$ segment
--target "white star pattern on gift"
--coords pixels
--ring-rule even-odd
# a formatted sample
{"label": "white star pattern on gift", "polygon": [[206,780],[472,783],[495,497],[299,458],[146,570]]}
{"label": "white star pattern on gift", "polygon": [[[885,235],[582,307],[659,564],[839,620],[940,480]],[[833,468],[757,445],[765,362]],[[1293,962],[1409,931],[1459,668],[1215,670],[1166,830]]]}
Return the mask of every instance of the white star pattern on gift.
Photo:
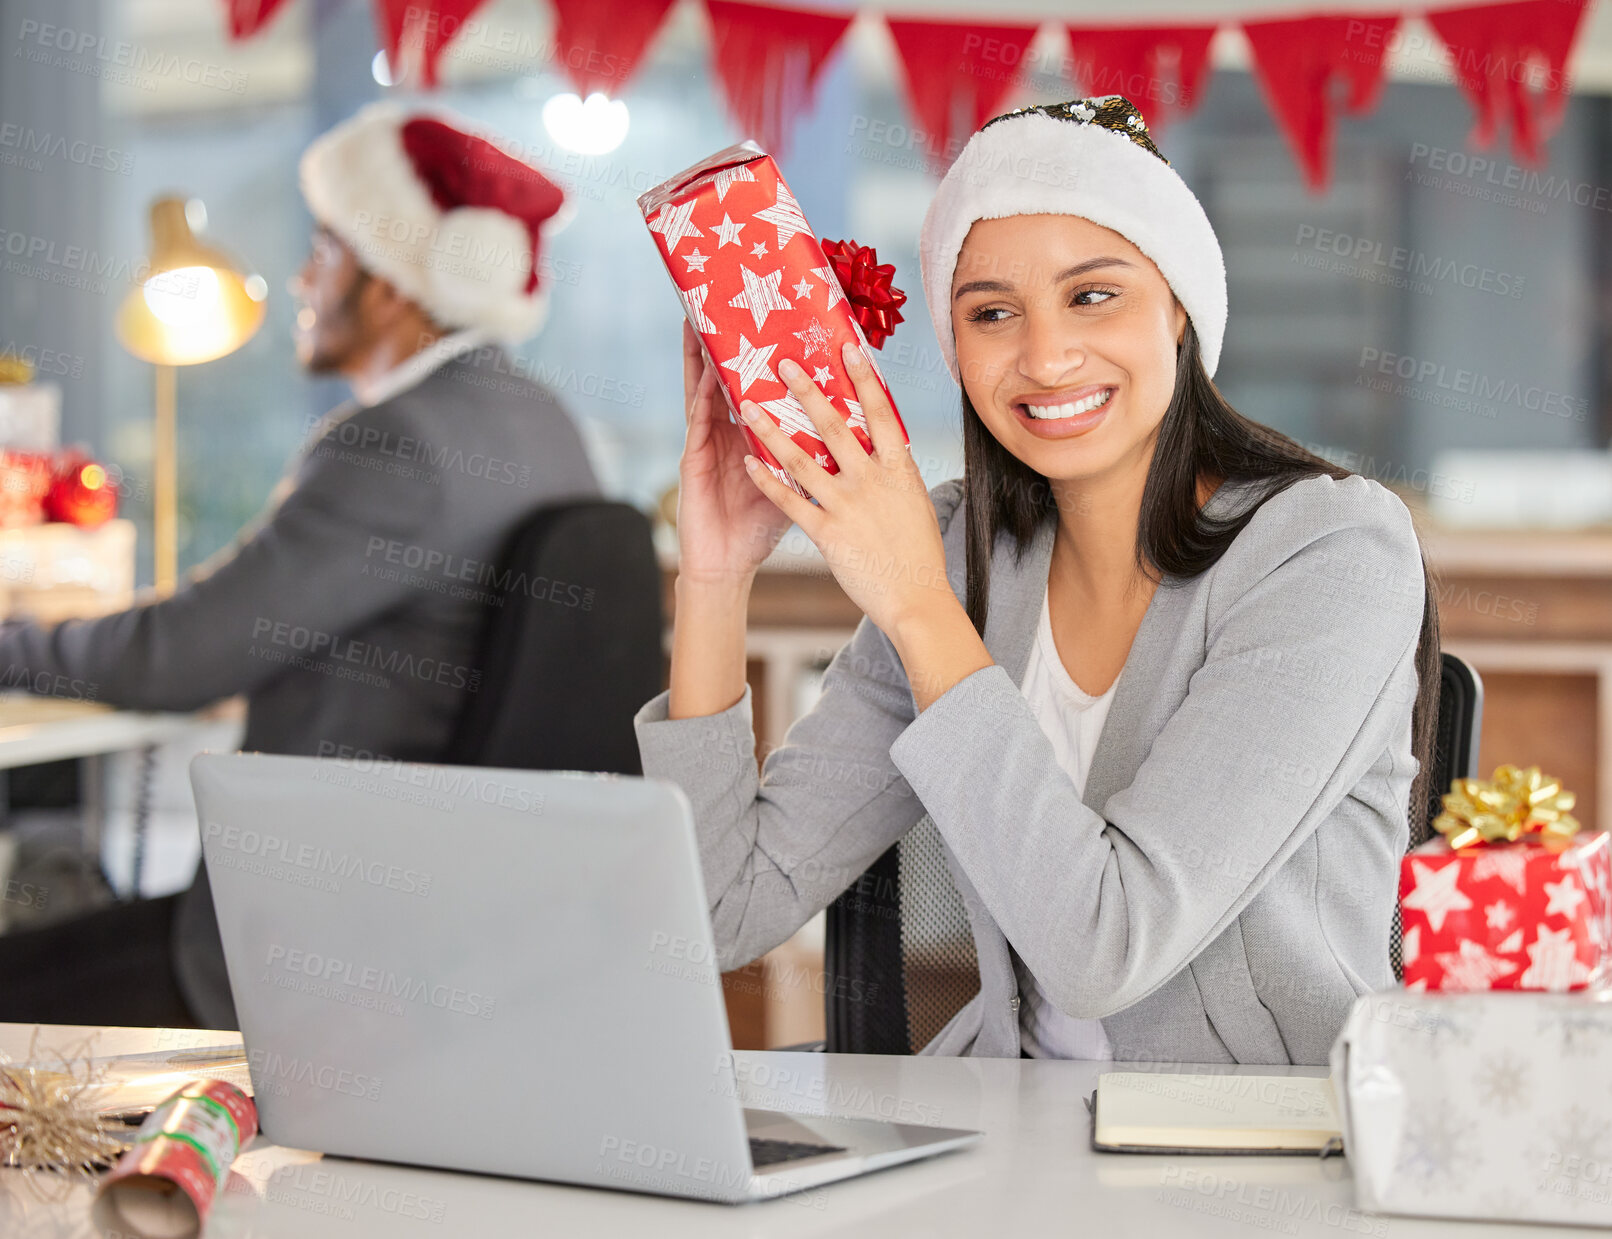
{"label": "white star pattern on gift", "polygon": [[799,206],[787,186],[780,180],[777,187],[777,198],[772,206],[755,213],[755,219],[775,224],[777,232],[777,247],[781,251],[792,237],[800,233],[810,234],[810,228]]}
{"label": "white star pattern on gift", "polygon": [[803,357],[808,358],[819,352],[827,356],[827,346],[832,340],[832,334],[821,321],[814,317],[805,329],[791,333],[801,342],[805,349]]}
{"label": "white star pattern on gift", "polygon": [[814,456],[815,462],[820,466],[826,468],[830,462],[830,456],[826,453],[820,453]]}
{"label": "white star pattern on gift", "polygon": [[843,290],[829,266],[812,268],[813,273],[817,275],[823,282],[827,291],[827,309],[831,309],[840,301],[845,300]]}
{"label": "white star pattern on gift", "polygon": [[716,234],[719,239],[718,249],[729,244],[739,245],[740,241],[739,235],[745,223],[735,223],[728,214],[724,213],[723,221],[716,227]]}
{"label": "white star pattern on gift", "polygon": [[1579,904],[1585,901],[1588,897],[1574,874],[1566,874],[1558,883],[1545,882],[1543,888],[1549,900],[1544,915],[1549,916],[1559,913],[1570,920],[1576,915]]}
{"label": "white star pattern on gift", "polygon": [[651,230],[663,235],[668,253],[673,253],[683,238],[706,235],[691,219],[697,202],[690,201],[676,205],[669,204],[660,210],[650,225]]}
{"label": "white star pattern on gift", "polygon": [[749,309],[758,332],[763,328],[767,317],[773,311],[789,310],[792,304],[785,299],[779,289],[782,272],[781,268],[761,277],[741,264],[739,273],[745,290],[734,296],[729,303],[733,308]]}
{"label": "white star pattern on gift", "polygon": [[1502,954],[1514,954],[1522,950],[1523,942],[1523,929],[1519,927],[1497,945],[1497,951]]}
{"label": "white star pattern on gift", "polygon": [[1590,969],[1576,958],[1576,947],[1570,929],[1554,931],[1539,927],[1535,941],[1526,949],[1532,963],[1519,979],[1519,984],[1524,988],[1557,992],[1564,991],[1576,984],[1582,984],[1588,980]]}
{"label": "white star pattern on gift", "polygon": [[826,366],[813,370],[813,380],[821,386],[827,384],[830,380],[832,376],[831,370]]}
{"label": "white star pattern on gift", "polygon": [[747,392],[750,386],[763,379],[777,382],[768,361],[778,345],[769,344],[761,348],[754,347],[742,333],[739,338],[740,350],[735,357],[721,363],[723,367],[735,372],[739,380],[741,393]]}
{"label": "white star pattern on gift", "polygon": [[678,291],[685,305],[687,315],[698,332],[711,333],[716,331],[715,326],[705,314],[703,306],[710,289],[710,284],[703,284],[693,288]]}
{"label": "white star pattern on gift", "polygon": [[1403,934],[1401,959],[1403,964],[1412,964],[1420,957],[1420,926],[1415,926]]}
{"label": "white star pattern on gift", "polygon": [[767,467],[774,476],[797,493],[805,497],[805,491],[788,473],[778,466],[768,464]]}
{"label": "white star pattern on gift", "polygon": [[844,399],[848,409],[847,425],[852,427],[867,430],[867,421],[860,402],[846,397]]}
{"label": "white star pattern on gift", "polygon": [[768,252],[766,241],[758,241],[752,248],[752,256],[758,258],[765,257]]}
{"label": "white star pattern on gift", "polygon": [[683,256],[688,265],[686,269],[690,272],[697,272],[704,273],[704,265],[709,260],[709,256],[703,255],[697,247],[688,255]]}
{"label": "white star pattern on gift", "polygon": [[1504,930],[1509,927],[1515,918],[1515,913],[1509,904],[1503,900],[1498,900],[1485,909],[1486,926],[1491,929]]}
{"label": "white star pattern on gift", "polygon": [[793,290],[797,298],[804,300],[808,298],[815,287],[810,280],[803,276],[799,282],[793,286]]}
{"label": "white star pattern on gift", "polygon": [[760,402],[762,408],[772,415],[784,431],[789,434],[803,433],[815,439],[819,439],[818,431],[801,404],[793,395],[787,395],[780,399]]}
{"label": "white star pattern on gift", "polygon": [[1492,981],[1505,977],[1518,970],[1517,964],[1491,956],[1481,944],[1468,940],[1461,940],[1458,951],[1437,953],[1434,957],[1444,970],[1441,988],[1448,990],[1481,990],[1491,988]]}
{"label": "white star pattern on gift", "polygon": [[1476,860],[1473,867],[1473,881],[1482,881],[1497,877],[1508,884],[1520,895],[1526,894],[1526,874],[1528,857],[1522,849],[1501,848],[1491,850]]}
{"label": "white star pattern on gift", "polygon": [[716,174],[713,181],[719,203],[725,199],[726,192],[737,182],[756,182],[754,174],[747,165],[741,164],[724,169]]}
{"label": "white star pattern on gift", "polygon": [[1473,906],[1470,898],[1456,888],[1460,870],[1457,864],[1451,863],[1438,867],[1426,865],[1419,860],[1411,859],[1414,884],[1414,890],[1402,900],[1403,907],[1424,912],[1434,932],[1442,932],[1445,917],[1451,912],[1465,910]]}

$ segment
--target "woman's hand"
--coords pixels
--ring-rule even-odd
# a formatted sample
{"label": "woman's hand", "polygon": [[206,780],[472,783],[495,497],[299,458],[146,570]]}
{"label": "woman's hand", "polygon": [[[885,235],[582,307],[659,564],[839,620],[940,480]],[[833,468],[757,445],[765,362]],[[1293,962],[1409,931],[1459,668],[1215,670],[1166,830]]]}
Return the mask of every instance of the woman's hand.
{"label": "woman's hand", "polygon": [[741,417],[788,473],[818,501],[815,506],[777,478],[760,459],[748,455],[743,459],[755,488],[807,534],[823,554],[833,574],[852,601],[894,641],[900,628],[938,610],[961,609],[947,579],[945,554],[935,509],[891,405],[864,352],[849,342],[843,353],[875,450],[869,456],[837,410],[798,364],[786,359],[779,364],[778,375],[805,410],[840,470],[831,475],[751,400],[741,404]]}
{"label": "woman's hand", "polygon": [[680,578],[693,583],[747,587],[758,566],[774,548],[792,521],[747,480],[741,464],[748,450],[742,431],[728,419],[726,402],[717,390],[718,375],[706,359],[698,336],[685,320],[683,334],[686,440],[681,460],[677,521]]}

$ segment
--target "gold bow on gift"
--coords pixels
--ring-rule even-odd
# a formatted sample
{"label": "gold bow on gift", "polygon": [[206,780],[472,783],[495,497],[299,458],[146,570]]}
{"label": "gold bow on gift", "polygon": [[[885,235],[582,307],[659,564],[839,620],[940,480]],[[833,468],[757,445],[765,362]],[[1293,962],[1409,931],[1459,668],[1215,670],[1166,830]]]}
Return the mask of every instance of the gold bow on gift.
{"label": "gold bow on gift", "polygon": [[1497,767],[1491,779],[1459,778],[1452,780],[1451,790],[1443,796],[1443,811],[1434,819],[1433,827],[1446,836],[1451,849],[1503,841],[1514,842],[1526,834],[1539,833],[1544,843],[1560,843],[1572,838],[1581,825],[1569,812],[1577,802],[1574,792],[1563,790],[1560,780],[1543,774],[1537,765],[1522,769],[1508,763]]}

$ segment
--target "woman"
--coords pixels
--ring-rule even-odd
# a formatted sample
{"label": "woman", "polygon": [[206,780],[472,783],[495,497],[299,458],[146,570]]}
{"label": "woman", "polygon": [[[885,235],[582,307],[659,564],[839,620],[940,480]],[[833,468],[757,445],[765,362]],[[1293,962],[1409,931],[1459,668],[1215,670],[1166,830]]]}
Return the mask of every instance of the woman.
{"label": "woman", "polygon": [[[846,350],[876,452],[866,456],[805,373],[786,361],[778,373],[811,414],[841,471],[829,476],[748,401],[740,413],[818,505],[806,501],[749,458],[713,396],[715,379],[686,335],[687,441],[681,467],[680,561],[670,687],[636,716],[645,773],[677,780],[694,806],[718,949],[735,965],[772,949],[833,898],[927,812],[937,825],[974,931],[982,988],[925,1049],[926,1053],[1321,1064],[1355,996],[1391,984],[1389,936],[1413,783],[1428,761],[1438,657],[1435,612],[1409,515],[1396,496],[1234,413],[1211,384],[1227,317],[1220,246],[1194,195],[1161,157],[1129,101],[1112,97],[1011,112],[984,125],[945,176],[920,240],[925,290],[946,358],[963,389],[965,477],[927,492],[864,355]],[[756,776],[744,655],[746,598],[755,569],[792,521],[811,537],[866,618],[825,674],[822,696]]]}

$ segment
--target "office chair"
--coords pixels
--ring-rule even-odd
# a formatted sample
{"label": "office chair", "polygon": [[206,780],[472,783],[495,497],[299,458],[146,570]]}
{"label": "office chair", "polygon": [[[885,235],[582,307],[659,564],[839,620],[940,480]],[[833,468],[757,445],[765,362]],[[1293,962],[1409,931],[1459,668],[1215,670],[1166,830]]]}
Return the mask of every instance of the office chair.
{"label": "office chair", "polygon": [[[1418,846],[1433,835],[1432,823],[1442,809],[1442,797],[1449,789],[1453,778],[1476,777],[1483,704],[1483,685],[1477,671],[1463,658],[1443,651],[1440,690],[1430,777],[1426,785],[1427,801],[1422,814],[1410,821],[1410,849]],[[1396,900],[1390,939],[1390,959],[1396,981],[1403,978],[1402,931],[1399,907]]]}
{"label": "office chair", "polygon": [[[910,1054],[924,1046],[979,989],[977,956],[963,903],[947,869],[938,828],[927,815],[827,909],[825,947],[825,1048],[831,1052]],[[1444,652],[1432,769],[1424,814],[1411,823],[1411,847],[1425,840],[1452,778],[1475,774],[1482,709],[1482,684],[1475,670],[1460,657]],[[1396,979],[1401,976],[1401,933],[1396,902],[1389,954]],[[831,983],[839,977],[861,979],[860,987]]]}
{"label": "office chair", "polygon": [[631,717],[663,687],[661,582],[647,517],[629,504],[587,501],[541,508],[516,527],[499,558],[495,588],[501,604],[489,606],[476,664],[482,674],[477,691],[469,696],[440,760],[448,764],[639,774],[642,768]]}

